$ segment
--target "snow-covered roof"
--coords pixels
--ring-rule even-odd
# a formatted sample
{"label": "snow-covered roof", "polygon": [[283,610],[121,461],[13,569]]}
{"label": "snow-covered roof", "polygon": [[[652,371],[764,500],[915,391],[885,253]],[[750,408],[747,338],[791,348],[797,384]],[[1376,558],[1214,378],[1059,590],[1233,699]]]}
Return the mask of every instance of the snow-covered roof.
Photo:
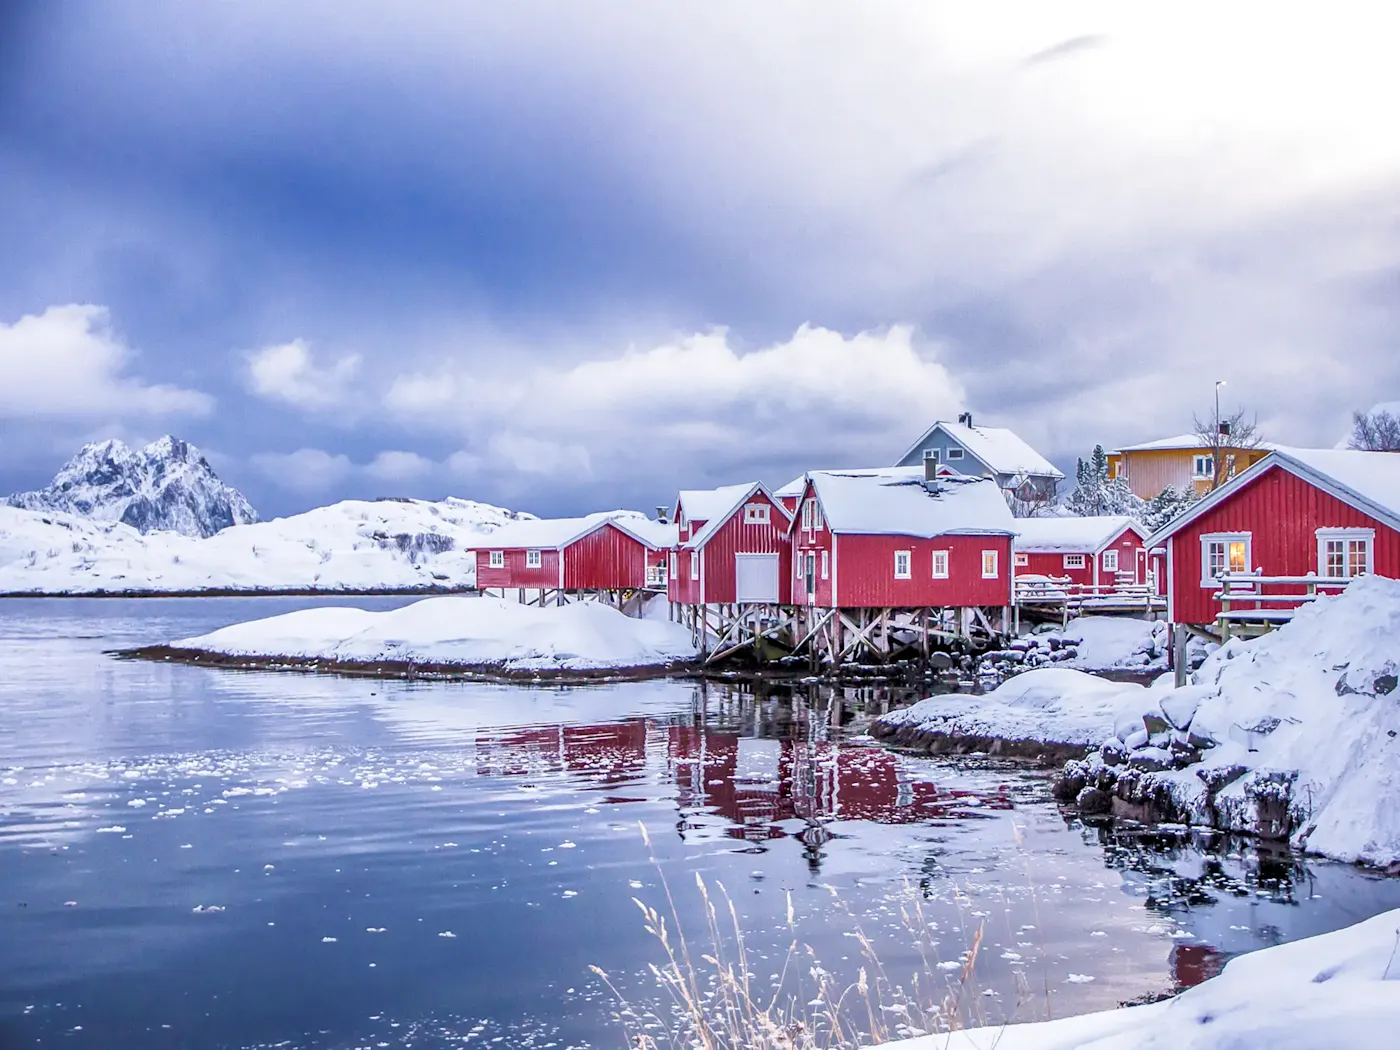
{"label": "snow-covered roof", "polygon": [[1192,506],[1190,510],[1174,519],[1146,541],[1150,546],[1161,542],[1226,499],[1264,471],[1276,465],[1395,529],[1400,530],[1400,453],[1329,449],[1303,449],[1277,447],[1261,460]]}
{"label": "snow-covered roof", "polygon": [[[1120,447],[1112,450],[1112,454],[1143,451],[1189,450],[1212,447],[1212,443],[1196,433],[1189,433],[1142,443]],[[1257,442],[1255,447],[1267,450],[1277,447],[1267,442]],[[1221,442],[1223,448],[1234,448],[1227,438]]]}
{"label": "snow-covered roof", "polygon": [[1072,516],[1017,519],[1015,549],[1021,553],[1097,553],[1126,528],[1132,528],[1141,538],[1146,536],[1146,530],[1131,517],[1120,515],[1078,517]]}
{"label": "snow-covered roof", "polygon": [[993,472],[999,474],[1037,476],[1063,479],[1064,474],[1010,429],[941,421],[936,421],[900,458],[900,462],[919,449],[936,430],[941,430],[961,445],[971,455]]}
{"label": "snow-covered roof", "polygon": [[1013,534],[1016,523],[997,484],[991,479],[955,477],[942,480],[936,493],[925,488],[923,467],[894,467],[854,471],[819,471],[809,474],[821,505],[824,518],[833,533],[913,536],[923,538],[952,534]]}
{"label": "snow-covered roof", "polygon": [[[505,524],[489,535],[468,544],[469,549],[561,549],[607,522],[611,522],[643,543],[653,546],[671,546],[675,543],[676,531],[674,526],[663,526],[634,511],[613,510],[572,518],[521,520]],[[655,537],[661,542],[652,542]]]}
{"label": "snow-covered roof", "polygon": [[[772,492],[759,481],[744,485],[735,485],[713,490],[689,490],[680,492],[680,500],[690,520],[703,520],[706,524],[682,546],[688,548],[698,548],[708,541],[740,507],[757,494],[761,494],[769,500],[781,517],[777,524],[784,529],[791,517]],[[703,516],[691,509],[696,506],[704,507],[710,514]],[[728,499],[721,507],[721,496]]]}

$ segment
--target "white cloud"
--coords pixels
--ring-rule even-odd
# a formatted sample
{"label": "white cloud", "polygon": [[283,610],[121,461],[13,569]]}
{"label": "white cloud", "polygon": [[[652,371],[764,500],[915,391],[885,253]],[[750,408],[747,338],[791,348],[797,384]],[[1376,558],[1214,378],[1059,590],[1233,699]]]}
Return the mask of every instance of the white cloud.
{"label": "white cloud", "polygon": [[288,454],[270,453],[257,454],[251,457],[252,465],[275,484],[284,489],[305,496],[321,495],[334,488],[350,476],[354,468],[348,457],[342,454],[331,454],[319,449],[305,448]]}
{"label": "white cloud", "polygon": [[414,452],[390,450],[381,452],[368,464],[363,468],[366,474],[375,479],[388,482],[409,481],[424,477],[434,472],[438,467],[432,461]]}
{"label": "white cloud", "polygon": [[205,393],[164,384],[152,384],[124,373],[135,355],[111,329],[107,310],[101,306],[74,304],[48,307],[41,315],[25,315],[13,324],[0,323],[0,419],[42,419],[174,415],[206,415],[213,410],[214,399]]}
{"label": "white cloud", "polygon": [[492,435],[488,443],[492,459],[497,465],[525,473],[549,476],[562,475],[582,480],[592,473],[589,452],[582,445],[561,443],[508,431]]}
{"label": "white cloud", "polygon": [[343,356],[326,367],[317,367],[306,341],[298,339],[288,343],[270,346],[250,354],[248,360],[250,387],[257,396],[308,410],[327,409],[341,404],[350,393],[350,385],[359,371],[361,359],[358,355]]}

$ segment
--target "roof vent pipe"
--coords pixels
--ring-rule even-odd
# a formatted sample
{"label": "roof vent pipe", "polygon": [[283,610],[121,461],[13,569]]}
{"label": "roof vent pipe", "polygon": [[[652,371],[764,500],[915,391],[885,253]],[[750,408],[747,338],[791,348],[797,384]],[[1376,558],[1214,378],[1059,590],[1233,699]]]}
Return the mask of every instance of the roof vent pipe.
{"label": "roof vent pipe", "polygon": [[656,508],[657,514],[657,519],[660,524],[668,524],[668,507],[658,505]]}
{"label": "roof vent pipe", "polygon": [[973,419],[971,411],[960,413],[958,417],[958,422],[966,427],[971,428],[973,424]]}

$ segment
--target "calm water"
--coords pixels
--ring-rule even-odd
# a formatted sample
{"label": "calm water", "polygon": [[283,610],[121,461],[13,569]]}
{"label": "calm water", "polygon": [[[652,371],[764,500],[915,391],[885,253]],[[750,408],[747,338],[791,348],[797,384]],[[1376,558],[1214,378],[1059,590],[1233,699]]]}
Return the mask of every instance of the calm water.
{"label": "calm water", "polygon": [[[1237,845],[1087,829],[1062,818],[1039,774],[895,755],[860,740],[862,722],[882,701],[851,695],[752,695],[672,682],[563,690],[388,682],[231,672],[110,660],[103,649],[172,639],[313,601],[221,600],[0,601],[0,1047],[625,1046],[612,997],[588,967],[603,967],[641,1013],[660,998],[646,968],[661,957],[632,898],[664,907],[663,872],[688,932],[703,933],[695,873],[733,897],[758,985],[778,983],[789,943],[788,899],[805,956],[785,980],[810,979],[809,949],[839,980],[853,979],[861,961],[857,925],[875,944],[892,982],[956,980],[959,957],[981,927],[981,949],[964,1001],[971,1016],[994,1021],[1084,1011],[1204,978],[1228,955],[1344,925],[1400,903],[1400,881],[1375,879],[1343,866],[1262,856]],[[902,912],[916,895],[933,955],[923,963]]]}

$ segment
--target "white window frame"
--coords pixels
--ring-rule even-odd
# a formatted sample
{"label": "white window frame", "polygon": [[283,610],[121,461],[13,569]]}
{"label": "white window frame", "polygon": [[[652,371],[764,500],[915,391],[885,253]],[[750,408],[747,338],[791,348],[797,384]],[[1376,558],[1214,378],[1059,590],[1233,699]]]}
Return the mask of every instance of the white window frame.
{"label": "white window frame", "polygon": [[744,508],[744,524],[766,524],[770,523],[769,506],[765,503],[747,503]]}
{"label": "white window frame", "polygon": [[671,551],[669,558],[669,574],[671,578],[678,578],[679,561],[677,552]]}
{"label": "white window frame", "polygon": [[[983,550],[981,563],[983,579],[997,579],[999,575],[999,552],[996,550]],[[990,560],[990,571],[989,568],[989,558]]]}
{"label": "white window frame", "polygon": [[1230,574],[1229,557],[1229,548],[1232,543],[1242,542],[1244,546],[1245,573],[1252,572],[1254,565],[1252,553],[1252,532],[1230,532],[1228,533],[1208,533],[1200,535],[1201,553],[1201,587],[1206,588],[1218,589],[1219,585],[1218,579],[1210,575],[1209,549],[1212,544],[1219,543],[1224,544],[1225,572]]}
{"label": "white window frame", "polygon": [[830,559],[830,551],[823,549],[821,552],[821,579],[825,580],[829,579]]}
{"label": "white window frame", "polygon": [[1209,453],[1198,453],[1193,455],[1192,473],[1193,480],[1213,480],[1215,476],[1214,456]]}
{"label": "white window frame", "polygon": [[940,450],[936,449],[926,449],[923,453],[923,459],[926,461],[931,460],[938,464],[941,464]]}
{"label": "white window frame", "polygon": [[1361,574],[1369,575],[1374,573],[1375,530],[1370,528],[1324,527],[1316,530],[1318,553],[1317,574],[1322,577],[1334,577],[1327,569],[1327,546],[1329,541],[1343,543],[1344,572],[1337,578],[1350,579],[1359,574],[1351,574],[1349,542],[1365,542],[1365,566]]}
{"label": "white window frame", "polygon": [[693,581],[698,581],[700,576],[700,571],[699,550],[692,550],[690,553],[690,579]]}
{"label": "white window frame", "polygon": [[1062,568],[1066,570],[1081,570],[1086,568],[1086,556],[1083,554],[1064,554],[1062,560]]}
{"label": "white window frame", "polygon": [[802,503],[801,518],[801,526],[803,530],[810,531],[812,527],[812,517],[813,501],[810,499],[804,499]]}
{"label": "white window frame", "polygon": [[1025,568],[1029,567],[1029,557],[1028,553],[1018,552],[1014,554],[1014,565],[1018,568]]}
{"label": "white window frame", "polygon": [[932,555],[932,579],[949,579],[950,551],[945,550],[933,550]]}
{"label": "white window frame", "polygon": [[542,567],[542,551],[537,549],[526,550],[526,556],[525,565],[527,569],[538,569]]}
{"label": "white window frame", "polygon": [[488,567],[495,569],[504,568],[505,564],[504,551],[497,550],[488,552]]}
{"label": "white window frame", "polygon": [[1101,555],[1101,567],[1103,572],[1118,573],[1120,565],[1119,553],[1116,549],[1104,550]]}
{"label": "white window frame", "polygon": [[894,555],[894,579],[912,579],[912,552],[908,550],[895,550]]}
{"label": "white window frame", "polygon": [[823,527],[823,518],[820,503],[814,499],[812,502],[811,529],[815,532],[821,531]]}
{"label": "white window frame", "polygon": [[965,451],[961,448],[950,447],[947,451],[947,461],[959,460],[960,461],[965,458]]}

